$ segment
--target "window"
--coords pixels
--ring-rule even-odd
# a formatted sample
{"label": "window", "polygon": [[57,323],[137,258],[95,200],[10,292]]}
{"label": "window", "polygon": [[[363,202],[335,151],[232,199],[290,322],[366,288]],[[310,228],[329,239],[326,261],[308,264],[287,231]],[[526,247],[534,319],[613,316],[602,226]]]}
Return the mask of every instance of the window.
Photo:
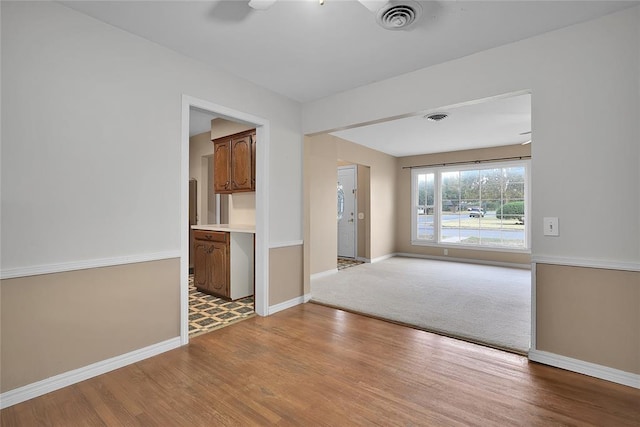
{"label": "window", "polygon": [[412,170],[412,244],[435,244],[522,250],[528,249],[528,162],[493,163],[486,166],[422,168]]}

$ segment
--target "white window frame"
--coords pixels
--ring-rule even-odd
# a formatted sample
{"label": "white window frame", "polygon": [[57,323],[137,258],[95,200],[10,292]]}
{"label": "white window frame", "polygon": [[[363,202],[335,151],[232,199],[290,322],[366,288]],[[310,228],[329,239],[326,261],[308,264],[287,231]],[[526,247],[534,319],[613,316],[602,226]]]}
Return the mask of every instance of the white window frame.
{"label": "white window frame", "polygon": [[[465,165],[424,167],[411,169],[411,204],[410,208],[411,216],[411,244],[417,246],[428,246],[489,251],[524,253],[530,253],[531,247],[531,224],[530,217],[531,213],[530,194],[530,179],[531,161],[524,160],[488,162],[477,163]],[[446,172],[504,168],[522,165],[525,169],[524,198],[525,203],[524,246],[520,248],[501,246],[474,245],[459,243],[441,243],[441,214],[442,194],[441,190],[442,184],[442,174]],[[417,234],[417,209],[418,203],[417,196],[418,174],[433,173],[435,190],[434,195],[434,240],[418,239]]]}

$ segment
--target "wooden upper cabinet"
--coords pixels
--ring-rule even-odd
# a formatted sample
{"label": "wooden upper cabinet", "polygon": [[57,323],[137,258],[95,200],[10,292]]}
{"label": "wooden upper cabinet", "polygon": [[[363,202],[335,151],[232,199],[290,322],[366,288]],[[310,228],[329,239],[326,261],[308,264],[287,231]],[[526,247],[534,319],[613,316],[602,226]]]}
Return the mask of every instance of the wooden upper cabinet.
{"label": "wooden upper cabinet", "polygon": [[251,187],[252,191],[255,191],[256,187],[255,185],[256,181],[256,137],[255,132],[251,137],[251,174],[252,178],[251,181]]}
{"label": "wooden upper cabinet", "polygon": [[232,191],[251,191],[252,176],[251,161],[251,143],[252,135],[250,134],[231,138],[232,151],[231,162],[231,187]]}
{"label": "wooden upper cabinet", "polygon": [[214,193],[231,193],[238,192],[255,191],[255,152],[256,132],[254,128],[253,130],[247,131],[213,140],[214,148],[214,169],[213,173],[214,189]]}
{"label": "wooden upper cabinet", "polygon": [[214,140],[214,147],[213,177],[214,187],[214,192],[219,193],[231,193],[231,142],[228,138],[223,140]]}

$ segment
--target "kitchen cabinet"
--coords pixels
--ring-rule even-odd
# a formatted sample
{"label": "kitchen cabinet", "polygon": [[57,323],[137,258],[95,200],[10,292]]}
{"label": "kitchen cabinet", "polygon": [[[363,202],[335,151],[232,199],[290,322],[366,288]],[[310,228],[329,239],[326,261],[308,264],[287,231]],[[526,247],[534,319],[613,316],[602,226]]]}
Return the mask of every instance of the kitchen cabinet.
{"label": "kitchen cabinet", "polygon": [[214,169],[213,173],[214,189],[214,193],[227,194],[241,192],[255,191],[255,155],[256,133],[255,128],[253,130],[242,132],[213,140],[214,148]]}
{"label": "kitchen cabinet", "polygon": [[194,230],[194,284],[198,290],[225,298],[230,298],[230,279],[229,260],[230,244],[229,233],[222,232]]}
{"label": "kitchen cabinet", "polygon": [[254,242],[255,228],[248,229],[248,226],[208,225],[192,225],[194,232],[194,285],[202,292],[227,299],[234,300],[253,295],[254,289]]}
{"label": "kitchen cabinet", "polygon": [[213,182],[214,193],[230,193],[231,163],[231,143],[230,139],[221,139],[219,140],[214,140]]}

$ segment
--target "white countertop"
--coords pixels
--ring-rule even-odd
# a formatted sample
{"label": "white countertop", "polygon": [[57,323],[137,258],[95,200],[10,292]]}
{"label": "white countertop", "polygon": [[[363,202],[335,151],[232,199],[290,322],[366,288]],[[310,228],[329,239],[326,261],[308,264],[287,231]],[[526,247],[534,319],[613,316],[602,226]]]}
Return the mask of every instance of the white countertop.
{"label": "white countertop", "polygon": [[192,225],[191,228],[195,230],[218,231],[227,232],[231,232],[250,233],[255,234],[255,225],[233,224],[204,224],[202,225]]}

